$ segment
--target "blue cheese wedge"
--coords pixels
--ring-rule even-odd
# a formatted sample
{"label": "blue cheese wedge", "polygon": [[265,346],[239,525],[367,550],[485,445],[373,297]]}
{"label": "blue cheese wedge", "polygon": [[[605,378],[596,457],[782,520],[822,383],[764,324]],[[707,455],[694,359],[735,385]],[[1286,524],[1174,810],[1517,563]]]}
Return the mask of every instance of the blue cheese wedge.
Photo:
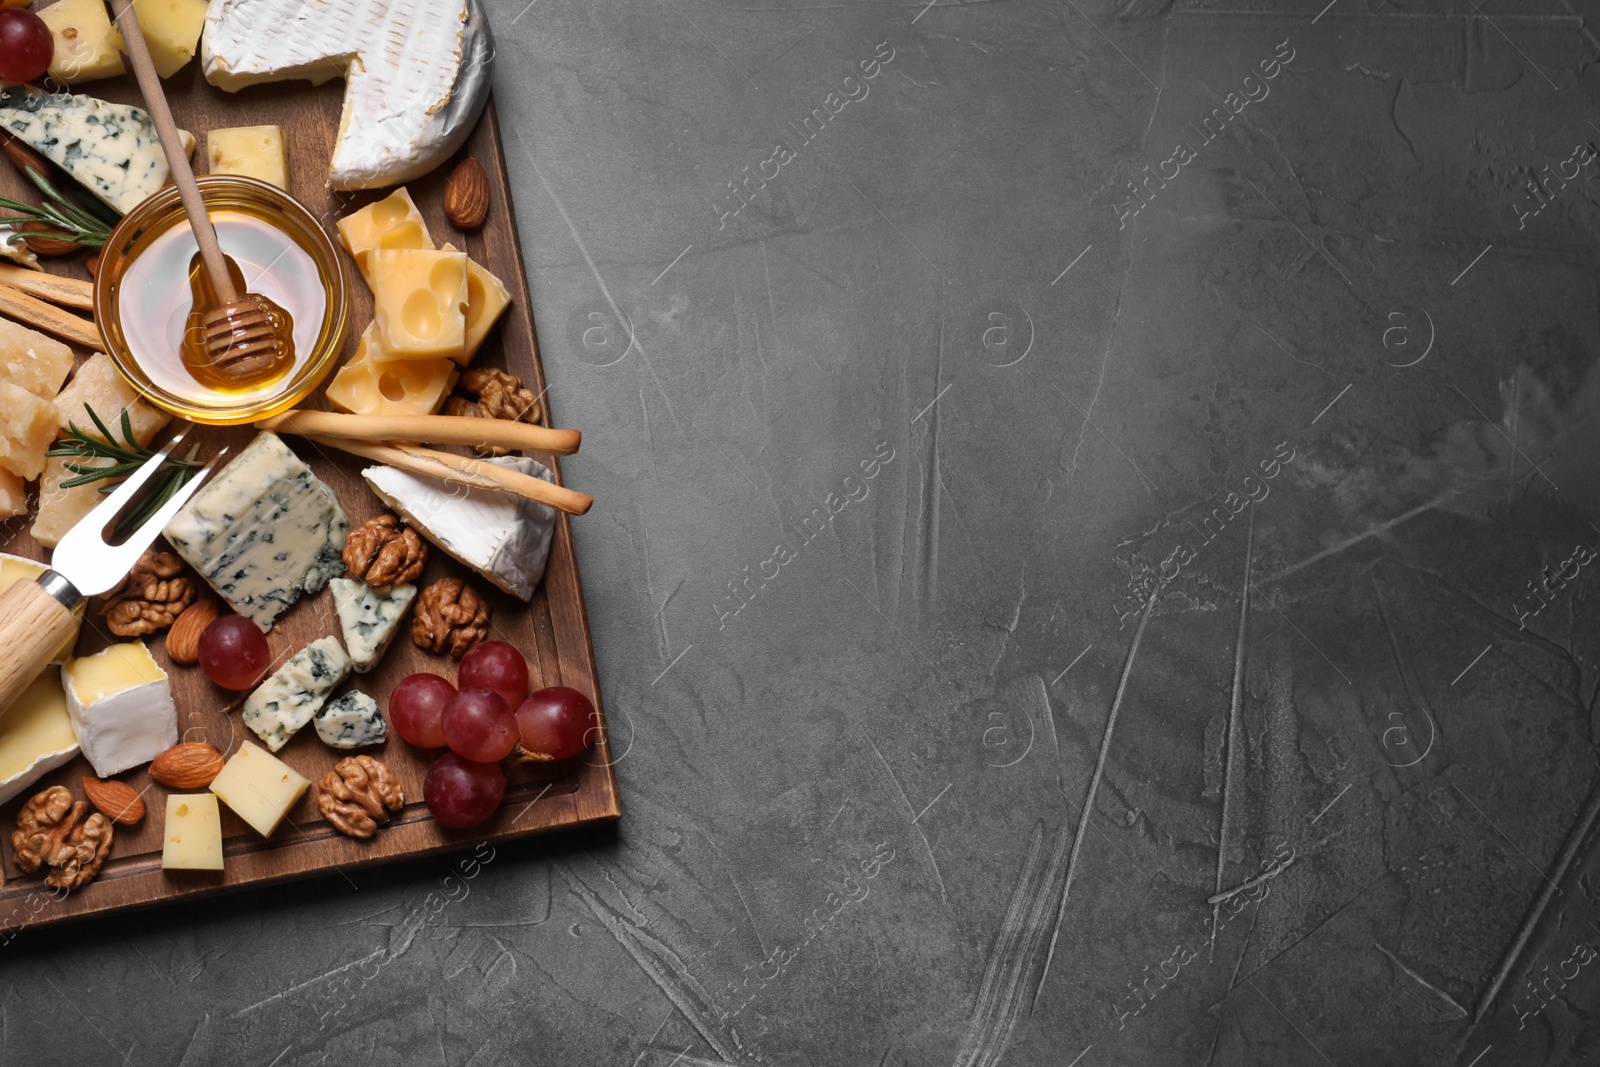
{"label": "blue cheese wedge", "polygon": [[317,592],[344,569],[341,555],[349,524],[336,496],[275,434],[263,432],[205,486],[173,519],[164,532],[168,541],[235,610],[269,631],[275,619],[304,594]]}
{"label": "blue cheese wedge", "polygon": [[320,710],[331,692],[349,673],[350,661],[334,637],[325,637],[313,642],[298,652],[256,689],[244,702],[242,716],[244,722],[273,753],[278,752]]}
{"label": "blue cheese wedge", "polygon": [[315,714],[314,723],[319,738],[330,747],[337,749],[349,749],[385,743],[388,731],[387,724],[375,700],[367,694],[352,690],[331,701]]}
{"label": "blue cheese wedge", "polygon": [[417,593],[415,585],[402,583],[383,591],[376,590],[362,581],[345,578],[333,578],[329,584],[347,650],[354,670],[358,673],[367,673],[377,665],[399,628]]}
{"label": "blue cheese wedge", "polygon": [[[502,590],[528,601],[544,574],[557,512],[547,505],[492,490],[470,489],[383,466],[364,469],[363,476],[375,493],[412,526],[447,553],[463,562]],[[545,481],[554,481],[550,470],[526,456],[506,456],[486,461]]]}
{"label": "blue cheese wedge", "polygon": [[[19,85],[0,90],[0,126],[57,164],[111,207],[124,214],[166,184],[170,174],[153,122],[144,110],[130,105],[111,103],[81,94],[51,94]],[[194,149],[193,135],[180,131],[186,153]]]}

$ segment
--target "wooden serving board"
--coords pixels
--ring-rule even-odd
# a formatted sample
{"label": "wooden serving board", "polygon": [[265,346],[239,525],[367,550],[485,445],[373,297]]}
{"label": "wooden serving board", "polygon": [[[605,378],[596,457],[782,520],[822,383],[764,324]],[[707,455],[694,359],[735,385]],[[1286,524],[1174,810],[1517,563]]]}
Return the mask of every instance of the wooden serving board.
{"label": "wooden serving board", "polygon": [[[394,821],[365,842],[344,836],[323,820],[314,803],[317,781],[345,754],[326,747],[308,725],[277,754],[314,784],[270,839],[263,839],[223,805],[224,872],[167,872],[160,869],[166,790],[141,769],[115,776],[143,792],[148,814],[134,827],[116,826],[112,851],[97,879],[61,900],[37,875],[22,875],[15,865],[9,838],[24,799],[55,783],[82,799],[81,779],[94,773],[83,757],[52,773],[0,809],[0,931],[357,868],[620,817],[619,801],[606,731],[586,753],[557,765],[525,763],[509,769],[505,803],[487,823],[457,832],[436,824],[422,801],[422,780],[436,752],[414,748],[393,733],[381,748],[360,749],[384,761],[402,782],[407,804]],[[177,122],[197,136],[196,171],[204,173],[205,130],[273,123],[285,130],[292,192],[335,237],[334,220],[388,193],[331,193],[323,182],[341,112],[344,83],[338,79],[318,87],[292,81],[228,94],[205,83],[196,60],[165,83]],[[546,425],[552,425],[510,192],[501,137],[492,99],[458,159],[473,155],[485,165],[492,202],[486,225],[466,233],[454,228],[441,211],[444,180],[456,159],[408,186],[438,244],[452,243],[503,280],[514,300],[473,363],[511,370],[543,398]],[[491,602],[491,637],[517,645],[528,659],[533,687],[567,684],[601,705],[579,574],[566,515],[557,524],[545,577],[530,606],[499,591],[433,547],[420,586],[449,574],[467,578]],[[209,741],[228,755],[253,734],[241,723],[237,695],[214,686],[197,667],[174,666],[167,657],[160,634],[146,641],[170,677],[183,739]],[[337,493],[353,527],[383,510],[358,473],[366,463],[342,453],[324,453],[303,439],[284,434],[284,439]],[[411,644],[408,620],[377,670],[348,679],[338,691],[360,687],[386,708],[393,686],[408,674],[429,670],[455,682],[456,664],[448,657],[424,652]],[[311,640],[340,630],[326,589],[293,605],[268,634],[275,667]],[[347,258],[343,259],[351,309],[346,355],[372,316],[371,295]],[[236,453],[257,432],[248,427],[197,427],[191,434],[207,453],[226,442]],[[12,521],[0,541],[0,550],[47,561],[50,555],[27,534],[28,523]],[[118,102],[142,103],[130,76],[78,86],[76,91]],[[96,600],[91,601],[77,651],[86,655],[117,639],[105,631]],[[9,165],[0,164],[0,193],[30,202],[38,199]],[[88,278],[82,254],[40,259],[50,272]],[[555,458],[538,455],[539,460],[561,475]],[[325,407],[320,391],[302,406]],[[196,577],[200,595],[216,595]]]}

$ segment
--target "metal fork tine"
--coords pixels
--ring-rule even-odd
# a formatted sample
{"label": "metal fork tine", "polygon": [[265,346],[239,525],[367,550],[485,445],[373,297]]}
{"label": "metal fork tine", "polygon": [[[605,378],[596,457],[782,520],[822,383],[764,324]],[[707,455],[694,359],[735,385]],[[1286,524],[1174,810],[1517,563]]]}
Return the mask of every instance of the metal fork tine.
{"label": "metal fork tine", "polygon": [[[161,467],[181,442],[188,431],[186,427],[136,470],[129,475],[68,533],[74,532],[85,526],[95,526],[96,535],[115,515]],[[98,520],[97,525],[90,520]]]}

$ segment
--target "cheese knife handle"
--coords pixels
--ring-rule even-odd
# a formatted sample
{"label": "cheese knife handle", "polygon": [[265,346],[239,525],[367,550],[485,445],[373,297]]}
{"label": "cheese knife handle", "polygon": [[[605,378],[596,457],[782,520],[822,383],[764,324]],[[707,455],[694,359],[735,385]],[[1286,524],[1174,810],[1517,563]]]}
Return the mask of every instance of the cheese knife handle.
{"label": "cheese knife handle", "polygon": [[51,580],[61,584],[76,598],[76,591],[54,571],[48,571],[37,581],[17,581],[0,594],[0,717],[35,679],[62,646],[77,624],[73,609],[50,585]]}

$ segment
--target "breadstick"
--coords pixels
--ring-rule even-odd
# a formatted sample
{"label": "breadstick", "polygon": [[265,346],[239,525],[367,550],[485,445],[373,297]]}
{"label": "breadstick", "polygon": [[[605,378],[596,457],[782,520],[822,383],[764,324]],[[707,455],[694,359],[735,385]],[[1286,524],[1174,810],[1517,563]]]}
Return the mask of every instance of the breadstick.
{"label": "breadstick", "polygon": [[398,441],[471,446],[495,445],[513,450],[523,449],[553,455],[569,455],[577,452],[581,442],[581,432],[574,430],[552,429],[514,421],[464,416],[423,416],[387,417],[296,409],[259,421],[255,424],[259,429],[307,435],[330,435],[352,440],[380,442]]}
{"label": "breadstick", "polygon": [[32,327],[47,331],[74,343],[99,351],[104,351],[104,345],[99,332],[92,321],[76,316],[26,294],[11,286],[0,284],[0,313]]}
{"label": "breadstick", "polygon": [[8,264],[0,264],[0,284],[8,285],[27,294],[67,307],[84,310],[92,310],[94,302],[93,293],[93,283],[40,271],[31,270]]}
{"label": "breadstick", "polygon": [[486,462],[439,451],[402,445],[372,443],[320,434],[305,434],[310,440],[412,473],[478,488],[511,493],[548,505],[569,514],[582,515],[588,511],[594,500],[588,495]]}

